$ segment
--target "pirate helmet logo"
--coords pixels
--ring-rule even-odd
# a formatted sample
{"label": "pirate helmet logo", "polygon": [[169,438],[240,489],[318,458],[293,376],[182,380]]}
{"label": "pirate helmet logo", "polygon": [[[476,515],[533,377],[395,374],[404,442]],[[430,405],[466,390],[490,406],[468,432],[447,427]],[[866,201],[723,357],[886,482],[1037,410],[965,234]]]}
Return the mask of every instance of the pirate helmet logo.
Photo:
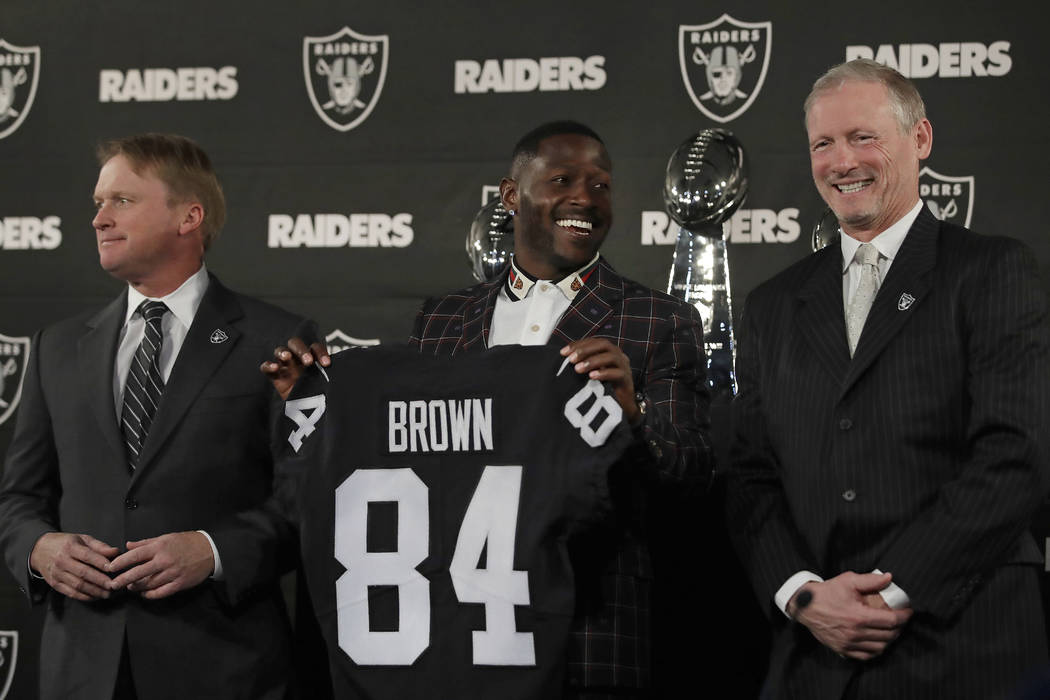
{"label": "pirate helmet logo", "polygon": [[305,37],[303,50],[304,74],[308,94],[315,111],[326,124],[339,131],[349,131],[364,121],[374,109],[384,85],[388,61],[389,36],[385,35],[370,36],[356,33],[345,25],[339,32],[325,37]]}
{"label": "pirate helmet logo", "polygon": [[32,47],[18,47],[0,38],[0,65],[6,66],[0,69],[0,139],[5,138],[19,128],[28,115],[34,101],[39,80],[40,48],[36,46]]}
{"label": "pirate helmet logo", "polygon": [[700,25],[679,25],[679,54],[681,71],[686,88],[695,105],[708,117],[718,122],[725,123],[739,116],[752,105],[763,85],[770,61],[772,22],[743,22],[724,14],[715,21]]}

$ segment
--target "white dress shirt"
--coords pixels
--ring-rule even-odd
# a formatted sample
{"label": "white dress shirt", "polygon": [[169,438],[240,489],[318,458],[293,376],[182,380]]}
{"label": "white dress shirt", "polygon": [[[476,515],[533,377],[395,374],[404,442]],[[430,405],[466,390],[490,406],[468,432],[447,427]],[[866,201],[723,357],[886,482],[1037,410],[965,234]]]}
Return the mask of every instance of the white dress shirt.
{"label": "white dress shirt", "polygon": [[496,301],[488,341],[488,347],[513,344],[526,345],[542,345],[547,343],[554,329],[593,271],[598,259],[598,254],[583,267],[558,281],[532,279],[517,267],[513,255],[507,280],[501,289]]}
{"label": "white dress shirt", "polygon": [[129,285],[125,322],[119,335],[114,371],[114,399],[118,424],[122,417],[123,395],[128,372],[135,353],[143,338],[146,323],[137,308],[147,299],[166,303],[169,311],[162,318],[162,339],[161,352],[158,364],[163,379],[166,383],[209,283],[208,272],[203,264],[200,269],[174,291],[164,297],[156,299],[146,297]]}

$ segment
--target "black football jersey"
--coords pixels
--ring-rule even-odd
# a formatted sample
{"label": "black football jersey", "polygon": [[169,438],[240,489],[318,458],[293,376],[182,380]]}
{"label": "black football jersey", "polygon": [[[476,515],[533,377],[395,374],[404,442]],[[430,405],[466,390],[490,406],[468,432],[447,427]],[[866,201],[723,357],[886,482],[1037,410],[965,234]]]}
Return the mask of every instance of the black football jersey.
{"label": "black football jersey", "polygon": [[286,405],[282,433],[287,441],[278,472],[295,484],[302,561],[315,611],[326,640],[336,697],[375,700],[425,698],[514,700],[559,697],[562,691],[568,631],[574,608],[573,573],[566,550],[567,536],[601,521],[609,508],[608,473],[630,439],[619,405],[601,383],[577,374],[554,348],[507,346],[460,358],[422,356],[412,349],[388,347],[340,352],[326,371],[311,370],[300,379]]}

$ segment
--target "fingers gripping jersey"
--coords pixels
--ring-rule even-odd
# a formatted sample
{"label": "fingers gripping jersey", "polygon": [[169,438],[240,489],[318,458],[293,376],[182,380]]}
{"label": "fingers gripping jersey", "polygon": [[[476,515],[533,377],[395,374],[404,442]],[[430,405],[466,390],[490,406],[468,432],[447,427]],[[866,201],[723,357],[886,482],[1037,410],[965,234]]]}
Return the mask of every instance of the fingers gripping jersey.
{"label": "fingers gripping jersey", "polygon": [[380,348],[339,353],[327,371],[304,375],[285,407],[286,455],[277,468],[296,485],[302,558],[315,610],[328,646],[334,686],[338,698],[398,699],[425,698],[553,698],[561,694],[569,623],[573,614],[574,583],[565,545],[568,535],[599,522],[609,507],[607,476],[629,439],[619,406],[601,383],[579,376],[552,348],[507,346],[464,358],[432,358],[404,348]]}

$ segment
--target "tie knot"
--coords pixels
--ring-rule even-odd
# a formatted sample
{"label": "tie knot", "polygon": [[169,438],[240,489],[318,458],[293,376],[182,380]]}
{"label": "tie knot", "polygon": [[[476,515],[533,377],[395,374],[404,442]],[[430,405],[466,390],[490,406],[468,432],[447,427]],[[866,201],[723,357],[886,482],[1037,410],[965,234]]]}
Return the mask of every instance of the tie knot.
{"label": "tie knot", "polygon": [[875,265],[879,257],[879,252],[876,247],[869,243],[862,243],[857,250],[854,258],[859,265]]}
{"label": "tie knot", "polygon": [[163,317],[164,313],[168,311],[168,308],[164,302],[160,301],[144,300],[139,307],[139,312],[147,323],[154,323]]}

